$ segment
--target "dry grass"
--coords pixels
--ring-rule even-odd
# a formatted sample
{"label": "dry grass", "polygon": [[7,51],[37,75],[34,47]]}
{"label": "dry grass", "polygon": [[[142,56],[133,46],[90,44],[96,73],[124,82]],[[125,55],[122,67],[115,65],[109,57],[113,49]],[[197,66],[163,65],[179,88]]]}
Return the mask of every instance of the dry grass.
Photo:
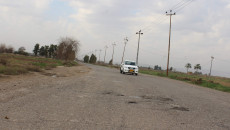
{"label": "dry grass", "polygon": [[[169,74],[168,78],[184,81],[189,83],[196,84],[201,86],[210,88],[226,92],[230,92],[230,78],[218,77],[210,77],[203,75],[188,74],[179,72],[169,72]],[[159,76],[163,77],[167,77],[165,71],[159,71],[144,69],[142,69],[138,72],[146,74]]]}
{"label": "dry grass", "polygon": [[[45,69],[49,70],[58,66],[60,66],[64,65],[65,62],[60,60],[50,59],[52,58],[34,57],[27,56],[12,54],[0,54],[0,74],[11,75],[15,75],[27,73],[31,71],[34,72],[40,72],[44,70]],[[70,62],[69,61],[68,66],[73,66],[77,64],[75,61],[74,63]]]}

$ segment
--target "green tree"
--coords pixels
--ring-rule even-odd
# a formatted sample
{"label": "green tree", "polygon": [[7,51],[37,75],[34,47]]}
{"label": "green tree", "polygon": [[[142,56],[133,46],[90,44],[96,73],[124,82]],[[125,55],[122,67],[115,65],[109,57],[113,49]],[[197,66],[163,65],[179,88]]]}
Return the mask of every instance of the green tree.
{"label": "green tree", "polygon": [[192,66],[190,63],[187,63],[185,66],[187,70],[187,74],[188,72],[188,70],[193,67]]}
{"label": "green tree", "polygon": [[97,58],[93,53],[90,58],[89,63],[95,64],[97,59]]}
{"label": "green tree", "polygon": [[41,47],[39,50],[39,55],[41,56],[45,56],[45,48],[46,47],[42,46]]}
{"label": "green tree", "polygon": [[53,45],[53,51],[54,49],[52,56],[54,58],[58,57],[57,56],[58,45],[57,47],[57,45]]}
{"label": "green tree", "polygon": [[194,67],[194,68],[196,71],[197,74],[199,69],[200,71],[201,69],[201,68],[200,64],[196,64]]}
{"label": "green tree", "polygon": [[84,60],[85,63],[88,63],[89,61],[89,56],[87,55],[85,55]]}
{"label": "green tree", "polygon": [[44,54],[46,58],[48,57],[49,53],[49,46],[45,45],[44,50]]}
{"label": "green tree", "polygon": [[39,51],[39,46],[41,46],[37,43],[34,47],[34,50],[33,51],[35,56],[37,56],[37,55]]}
{"label": "green tree", "polygon": [[54,57],[55,49],[55,45],[51,44],[48,50],[49,55],[50,59],[52,57]]}
{"label": "green tree", "polygon": [[154,70],[161,70],[161,67],[157,65],[155,65],[154,68]]}

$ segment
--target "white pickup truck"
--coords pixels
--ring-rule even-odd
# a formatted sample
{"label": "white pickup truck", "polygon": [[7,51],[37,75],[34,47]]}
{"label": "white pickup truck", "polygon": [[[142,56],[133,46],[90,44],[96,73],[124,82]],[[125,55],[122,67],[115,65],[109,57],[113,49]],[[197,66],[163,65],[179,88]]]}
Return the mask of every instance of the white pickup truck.
{"label": "white pickup truck", "polygon": [[138,75],[138,66],[136,66],[136,62],[134,61],[126,60],[121,64],[120,69],[120,73],[126,74],[124,73],[129,73],[133,74]]}

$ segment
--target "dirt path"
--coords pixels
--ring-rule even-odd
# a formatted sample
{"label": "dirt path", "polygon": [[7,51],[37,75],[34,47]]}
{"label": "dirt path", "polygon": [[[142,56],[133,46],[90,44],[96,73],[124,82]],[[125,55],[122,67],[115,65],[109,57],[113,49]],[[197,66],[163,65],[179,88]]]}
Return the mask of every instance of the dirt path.
{"label": "dirt path", "polygon": [[67,80],[72,80],[73,78],[77,78],[84,75],[88,73],[91,69],[85,66],[79,65],[81,66],[69,67],[60,66],[51,70],[45,70],[42,72],[32,72],[27,74],[14,76],[4,76],[0,77],[0,102],[7,102],[13,99],[24,95],[29,93],[38,86],[46,86],[55,85],[57,81],[61,81],[64,83],[69,81]]}

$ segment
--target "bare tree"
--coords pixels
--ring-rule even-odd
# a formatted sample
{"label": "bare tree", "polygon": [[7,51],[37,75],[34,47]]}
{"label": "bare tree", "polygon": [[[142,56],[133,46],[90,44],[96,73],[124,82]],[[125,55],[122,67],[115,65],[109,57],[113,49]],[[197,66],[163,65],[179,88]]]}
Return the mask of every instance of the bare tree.
{"label": "bare tree", "polygon": [[58,59],[67,60],[74,60],[79,50],[79,45],[80,45],[79,41],[76,40],[72,38],[67,37],[65,38],[61,38],[59,43],[57,53],[57,57]]}
{"label": "bare tree", "polygon": [[1,44],[0,47],[0,53],[5,53],[6,47],[6,45],[5,44]]}
{"label": "bare tree", "polygon": [[24,53],[26,49],[24,48],[26,47],[20,47],[18,50],[19,53]]}
{"label": "bare tree", "polygon": [[1,44],[0,47],[0,53],[13,53],[14,49],[12,46],[7,46],[7,48],[5,44]]}

